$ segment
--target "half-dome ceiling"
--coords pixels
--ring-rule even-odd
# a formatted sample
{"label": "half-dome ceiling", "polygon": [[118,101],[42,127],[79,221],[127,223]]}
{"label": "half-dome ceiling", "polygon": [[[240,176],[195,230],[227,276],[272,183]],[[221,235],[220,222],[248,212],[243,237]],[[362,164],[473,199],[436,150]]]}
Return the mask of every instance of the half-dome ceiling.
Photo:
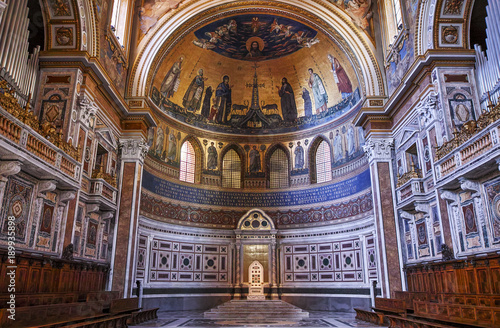
{"label": "half-dome ceiling", "polygon": [[243,14],[229,15],[195,27],[170,49],[154,75],[151,91],[151,99],[161,112],[182,122],[199,128],[216,132],[243,134],[277,134],[306,129],[329,122],[359,105],[361,96],[358,79],[348,57],[330,36],[297,18],[259,12],[247,12]]}

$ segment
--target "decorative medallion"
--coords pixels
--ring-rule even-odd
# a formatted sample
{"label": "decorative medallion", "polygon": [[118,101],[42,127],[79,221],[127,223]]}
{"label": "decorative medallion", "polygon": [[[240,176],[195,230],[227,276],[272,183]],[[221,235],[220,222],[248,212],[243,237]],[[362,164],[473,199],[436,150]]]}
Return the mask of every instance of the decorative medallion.
{"label": "decorative medallion", "polygon": [[73,41],[73,30],[70,28],[65,27],[61,27],[56,29],[56,35],[55,39],[58,46],[65,46],[72,45]]}
{"label": "decorative medallion", "polygon": [[452,25],[441,28],[443,29],[442,30],[442,43],[445,44],[458,44],[459,36],[459,32],[457,27]]}

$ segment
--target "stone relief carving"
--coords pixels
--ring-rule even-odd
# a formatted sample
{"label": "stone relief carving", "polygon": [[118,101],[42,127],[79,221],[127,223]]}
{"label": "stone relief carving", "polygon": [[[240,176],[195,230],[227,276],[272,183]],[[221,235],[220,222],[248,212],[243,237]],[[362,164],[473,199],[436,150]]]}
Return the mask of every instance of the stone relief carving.
{"label": "stone relief carving", "polygon": [[394,141],[390,138],[382,139],[377,139],[369,138],[363,147],[363,149],[367,156],[370,161],[378,159],[389,160],[391,159],[391,152],[394,145]]}
{"label": "stone relief carving", "polygon": [[0,162],[0,176],[5,177],[19,173],[21,170],[22,163],[19,161],[2,161],[4,162]]}
{"label": "stone relief carving", "polygon": [[467,191],[471,191],[475,193],[478,193],[479,191],[479,183],[463,178],[459,178],[460,185],[462,190]]}
{"label": "stone relief carving", "polygon": [[60,202],[65,203],[69,201],[74,199],[76,196],[76,192],[72,191],[63,191],[59,196],[59,198]]}
{"label": "stone relief carving", "polygon": [[149,149],[149,145],[145,141],[141,139],[126,139],[124,140],[120,140],[120,148],[121,156],[122,160],[138,160],[143,162],[146,155]]}
{"label": "stone relief carving", "polygon": [[442,199],[451,203],[455,203],[457,200],[457,194],[450,191],[444,190],[442,190],[440,195],[441,199]]}
{"label": "stone relief carving", "polygon": [[425,128],[429,124],[436,118],[436,112],[438,101],[438,97],[436,93],[431,93],[423,100],[418,104],[416,110],[419,116],[419,121],[421,129]]}
{"label": "stone relief carving", "polygon": [[57,182],[53,180],[43,180],[42,182],[41,180],[38,186],[38,193],[40,194],[48,191],[52,191],[56,189],[56,184]]}
{"label": "stone relief carving", "polygon": [[428,203],[415,203],[415,211],[418,212],[423,213],[427,215],[430,213],[430,207]]}
{"label": "stone relief carving", "polygon": [[87,215],[91,213],[93,213],[99,211],[99,204],[87,204],[86,209],[86,211]]}
{"label": "stone relief carving", "polygon": [[84,95],[79,98],[78,106],[79,104],[80,112],[80,121],[88,128],[92,128],[94,124],[95,119],[98,108],[97,106],[87,95],[83,94]]}

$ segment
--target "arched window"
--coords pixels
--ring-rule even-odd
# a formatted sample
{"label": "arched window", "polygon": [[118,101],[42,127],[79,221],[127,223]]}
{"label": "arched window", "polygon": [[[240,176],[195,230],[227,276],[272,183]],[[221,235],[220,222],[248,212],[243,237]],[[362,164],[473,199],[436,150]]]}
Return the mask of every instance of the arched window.
{"label": "arched window", "polygon": [[394,12],[394,17],[396,28],[396,35],[401,30],[403,26],[402,27],[403,22],[402,17],[402,13],[400,0],[393,0]]}
{"label": "arched window", "polygon": [[195,179],[195,174],[196,160],[195,151],[192,145],[189,141],[183,143],[181,149],[180,172],[180,180],[185,182],[194,183]]}
{"label": "arched window", "polygon": [[278,189],[281,188],[285,188],[289,187],[289,166],[288,159],[285,153],[282,149],[278,148],[273,152],[270,159],[269,187]]}
{"label": "arched window", "polygon": [[387,46],[391,47],[396,39],[403,29],[403,14],[402,16],[403,9],[401,0],[384,0],[383,19],[383,24],[385,32],[385,41]]}
{"label": "arched window", "polygon": [[222,166],[222,187],[229,188],[241,188],[241,159],[237,152],[233,149],[230,149],[224,156]]}
{"label": "arched window", "polygon": [[316,152],[315,156],[316,162],[316,183],[320,183],[332,180],[332,173],[331,152],[330,147],[328,143],[323,139],[318,146]]}
{"label": "arched window", "polygon": [[125,46],[125,41],[129,24],[127,23],[130,17],[129,12],[129,0],[115,0],[113,6],[113,10],[111,20],[111,29],[115,35],[117,39],[122,46]]}

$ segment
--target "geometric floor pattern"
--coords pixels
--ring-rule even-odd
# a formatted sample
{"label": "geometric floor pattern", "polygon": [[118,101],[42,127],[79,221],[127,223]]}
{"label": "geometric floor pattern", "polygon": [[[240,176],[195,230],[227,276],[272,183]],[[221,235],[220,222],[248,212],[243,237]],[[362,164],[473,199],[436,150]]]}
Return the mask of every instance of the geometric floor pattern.
{"label": "geometric floor pattern", "polygon": [[131,327],[190,327],[188,328],[221,327],[233,328],[240,327],[270,327],[274,328],[287,327],[303,327],[312,328],[335,327],[343,328],[348,327],[356,327],[371,328],[380,327],[366,322],[355,319],[355,313],[316,311],[309,311],[309,318],[296,322],[276,321],[253,323],[254,324],[244,323],[240,323],[236,320],[232,321],[221,321],[206,319],[203,316],[204,311],[178,311],[176,312],[158,312],[158,319],[144,323],[138,326],[128,326]]}

